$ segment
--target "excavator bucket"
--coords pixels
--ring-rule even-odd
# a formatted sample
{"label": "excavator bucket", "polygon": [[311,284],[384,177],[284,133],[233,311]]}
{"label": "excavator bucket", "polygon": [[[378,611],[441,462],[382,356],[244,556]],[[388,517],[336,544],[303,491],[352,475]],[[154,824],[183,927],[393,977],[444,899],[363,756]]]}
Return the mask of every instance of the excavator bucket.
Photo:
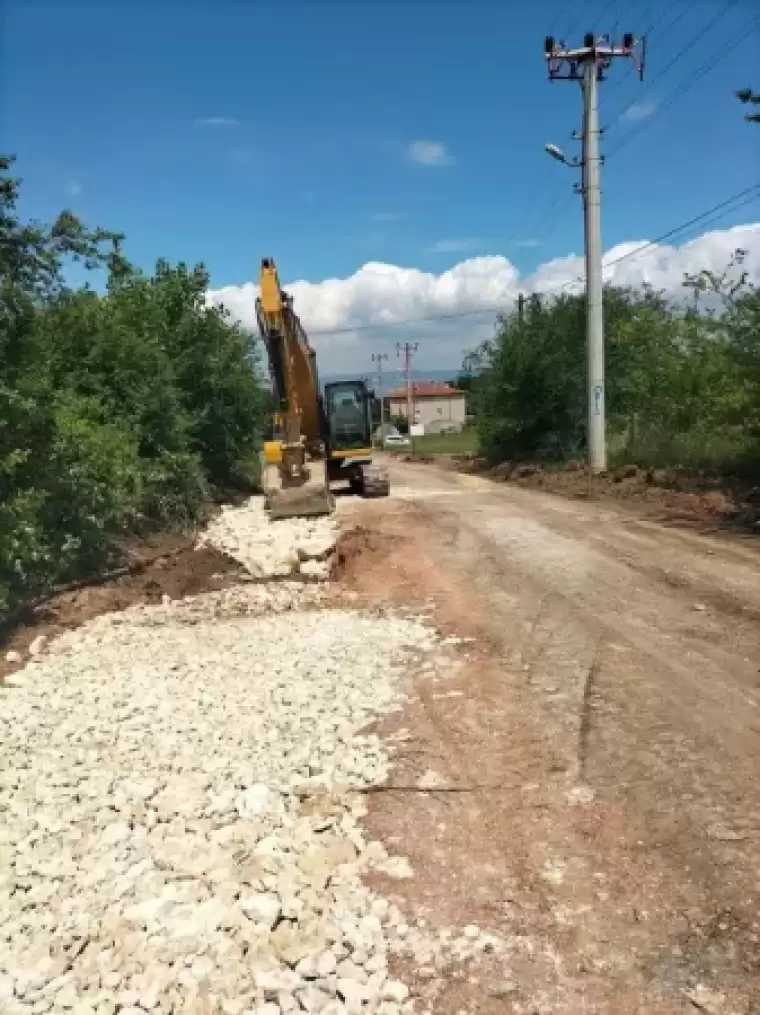
{"label": "excavator bucket", "polygon": [[335,508],[334,497],[329,487],[324,461],[313,461],[308,463],[307,468],[309,475],[307,480],[296,484],[285,483],[280,469],[275,465],[267,464],[264,469],[263,484],[267,508],[272,519],[315,516],[331,514]]}

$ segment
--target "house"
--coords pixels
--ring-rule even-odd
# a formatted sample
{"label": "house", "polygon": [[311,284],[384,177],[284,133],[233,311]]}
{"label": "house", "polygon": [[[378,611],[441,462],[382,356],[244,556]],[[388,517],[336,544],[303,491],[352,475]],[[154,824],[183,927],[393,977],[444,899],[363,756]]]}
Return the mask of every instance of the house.
{"label": "house", "polygon": [[[423,425],[426,432],[434,433],[449,429],[459,430],[464,426],[466,415],[466,393],[445,383],[414,381],[412,385],[412,422]],[[407,416],[407,389],[403,387],[388,392],[385,397],[388,403],[390,416]]]}

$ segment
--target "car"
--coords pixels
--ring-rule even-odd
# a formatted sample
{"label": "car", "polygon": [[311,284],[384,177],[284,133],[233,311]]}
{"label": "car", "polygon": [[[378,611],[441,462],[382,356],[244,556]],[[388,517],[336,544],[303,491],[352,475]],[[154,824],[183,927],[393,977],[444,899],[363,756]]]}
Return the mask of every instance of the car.
{"label": "car", "polygon": [[395,450],[410,449],[412,445],[411,440],[407,435],[401,434],[387,434],[383,440],[383,448],[390,450]]}

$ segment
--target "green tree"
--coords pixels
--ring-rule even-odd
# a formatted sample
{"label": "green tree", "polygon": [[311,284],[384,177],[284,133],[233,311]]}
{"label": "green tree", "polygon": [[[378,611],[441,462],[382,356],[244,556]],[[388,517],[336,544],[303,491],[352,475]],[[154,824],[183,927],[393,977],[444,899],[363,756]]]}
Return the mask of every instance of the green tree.
{"label": "green tree", "polygon": [[[760,93],[755,92],[749,88],[745,88],[736,91],[735,94],[739,101],[746,105],[749,104],[755,106],[760,104]],[[760,113],[750,112],[745,115],[745,119],[750,122],[760,122]]]}
{"label": "green tree", "polygon": [[[723,274],[704,272],[684,280],[692,292],[691,304],[671,305],[662,294],[645,287],[639,291],[606,288],[605,297],[607,392],[610,444],[613,452],[649,464],[733,467],[757,445],[757,422],[760,418],[760,340],[758,336],[758,297],[743,268],[745,251],[737,251]],[[534,305],[522,320],[516,314],[499,321],[495,337],[470,354],[465,368],[475,377],[472,401],[482,449],[492,461],[516,458],[560,460],[585,454],[587,404],[586,373],[585,302],[582,296],[563,295],[540,306]]]}
{"label": "green tree", "polygon": [[[230,320],[224,310],[206,305],[207,275],[203,267],[172,266],[160,259],[152,276],[137,271],[124,256],[121,234],[88,228],[69,212],[62,212],[51,226],[21,221],[16,211],[21,181],[11,175],[14,159],[3,156],[0,160],[0,611],[59,580],[96,568],[111,557],[116,536],[147,525],[185,524],[199,515],[211,485],[240,479],[262,431],[267,403],[253,338]],[[66,284],[65,269],[72,259],[107,272],[106,292],[100,295],[87,286],[75,290]]]}

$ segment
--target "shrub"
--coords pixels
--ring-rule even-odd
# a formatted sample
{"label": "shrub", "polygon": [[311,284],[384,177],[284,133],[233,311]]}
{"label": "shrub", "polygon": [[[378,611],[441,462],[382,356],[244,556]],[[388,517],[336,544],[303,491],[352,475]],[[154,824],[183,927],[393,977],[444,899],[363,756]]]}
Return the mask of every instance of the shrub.
{"label": "shrub", "polygon": [[[121,252],[121,236],[101,230],[90,230],[65,210],[51,226],[20,222],[16,210],[20,182],[9,175],[13,159],[0,157],[0,611],[54,584],[102,567],[113,555],[116,537],[151,526],[183,526],[199,518],[213,484],[229,482],[245,470],[263,429],[267,398],[259,379],[257,349],[251,336],[231,322],[223,309],[206,306],[207,274],[201,265],[193,269],[160,260],[150,277],[132,268]],[[87,286],[73,291],[64,284],[64,266],[70,258],[107,270],[107,291],[100,295]]]}

